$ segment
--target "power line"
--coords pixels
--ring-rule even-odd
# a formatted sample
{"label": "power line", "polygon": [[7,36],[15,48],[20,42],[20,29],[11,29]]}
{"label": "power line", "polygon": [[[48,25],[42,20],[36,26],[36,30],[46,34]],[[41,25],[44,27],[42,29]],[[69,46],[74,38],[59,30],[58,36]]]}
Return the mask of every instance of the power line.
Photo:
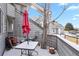
{"label": "power line", "polygon": [[53,21],[49,22],[49,24],[52,22],[56,22],[54,21],[58,20],[58,18],[62,16],[63,13],[67,10],[69,6],[65,5],[64,4],[64,9],[62,11]]}
{"label": "power line", "polygon": [[63,13],[67,10],[68,6],[64,6],[64,7],[63,11],[53,20],[57,20],[60,16],[62,16]]}

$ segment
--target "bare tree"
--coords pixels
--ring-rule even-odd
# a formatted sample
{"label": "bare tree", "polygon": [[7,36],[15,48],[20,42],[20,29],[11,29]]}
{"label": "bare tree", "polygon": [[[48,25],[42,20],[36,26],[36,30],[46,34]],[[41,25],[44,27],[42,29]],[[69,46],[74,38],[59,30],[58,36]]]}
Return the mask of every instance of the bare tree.
{"label": "bare tree", "polygon": [[41,48],[46,49],[47,43],[47,30],[48,26],[47,22],[49,17],[48,15],[49,15],[48,11],[45,11],[49,8],[49,4],[47,4],[45,3],[44,11],[44,15],[43,28],[43,35],[41,44]]}

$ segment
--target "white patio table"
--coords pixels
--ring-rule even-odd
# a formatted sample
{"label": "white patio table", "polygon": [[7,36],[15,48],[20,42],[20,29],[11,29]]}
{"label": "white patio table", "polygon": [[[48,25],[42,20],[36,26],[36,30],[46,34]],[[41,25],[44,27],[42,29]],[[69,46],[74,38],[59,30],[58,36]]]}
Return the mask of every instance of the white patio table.
{"label": "white patio table", "polygon": [[24,42],[14,47],[16,49],[20,49],[21,51],[21,57],[23,53],[22,50],[28,50],[28,56],[30,56],[30,54],[31,56],[30,51],[35,50],[35,49],[38,44],[38,42],[30,41],[29,40],[29,45],[27,41]]}

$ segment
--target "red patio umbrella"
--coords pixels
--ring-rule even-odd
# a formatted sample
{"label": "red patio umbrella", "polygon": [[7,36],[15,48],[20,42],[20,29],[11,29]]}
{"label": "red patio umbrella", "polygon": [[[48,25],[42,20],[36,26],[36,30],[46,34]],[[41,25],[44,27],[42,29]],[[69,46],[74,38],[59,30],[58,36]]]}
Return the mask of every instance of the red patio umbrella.
{"label": "red patio umbrella", "polygon": [[23,13],[23,21],[22,28],[24,36],[26,36],[28,40],[28,37],[30,31],[30,27],[28,19],[28,13],[26,9]]}

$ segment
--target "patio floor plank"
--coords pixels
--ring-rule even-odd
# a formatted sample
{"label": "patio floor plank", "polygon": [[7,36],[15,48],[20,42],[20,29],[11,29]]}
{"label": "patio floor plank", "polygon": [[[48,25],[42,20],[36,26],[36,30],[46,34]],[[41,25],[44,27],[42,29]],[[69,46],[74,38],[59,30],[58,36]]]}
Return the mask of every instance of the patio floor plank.
{"label": "patio floor plank", "polygon": [[[55,54],[50,54],[48,51],[48,49],[41,49],[38,45],[35,50],[39,53],[38,54],[37,56],[58,56],[57,50]],[[21,52],[21,50],[16,49],[12,49],[8,51],[5,51],[4,55],[2,56],[20,56]],[[27,55],[22,55],[25,56]]]}

